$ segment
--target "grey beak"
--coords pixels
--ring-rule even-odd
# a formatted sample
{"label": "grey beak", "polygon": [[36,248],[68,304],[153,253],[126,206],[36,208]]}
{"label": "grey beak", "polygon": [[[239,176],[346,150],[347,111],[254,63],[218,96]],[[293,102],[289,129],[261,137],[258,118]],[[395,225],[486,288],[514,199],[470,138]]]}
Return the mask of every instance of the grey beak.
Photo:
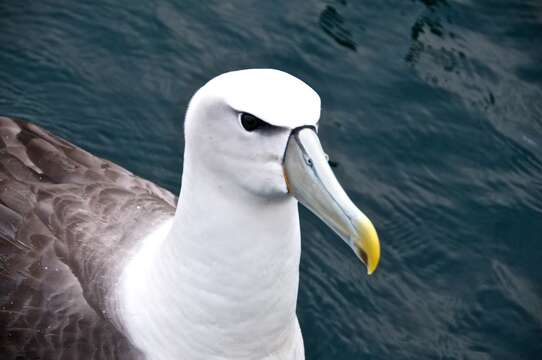
{"label": "grey beak", "polygon": [[293,130],[290,136],[285,153],[283,167],[289,193],[318,217],[339,235],[352,249],[357,256],[366,264],[368,273],[373,273],[378,264],[380,256],[380,245],[377,233],[372,223],[363,212],[356,207],[347,195],[337,180],[328,163],[327,157],[323,150],[314,127],[302,127]]}

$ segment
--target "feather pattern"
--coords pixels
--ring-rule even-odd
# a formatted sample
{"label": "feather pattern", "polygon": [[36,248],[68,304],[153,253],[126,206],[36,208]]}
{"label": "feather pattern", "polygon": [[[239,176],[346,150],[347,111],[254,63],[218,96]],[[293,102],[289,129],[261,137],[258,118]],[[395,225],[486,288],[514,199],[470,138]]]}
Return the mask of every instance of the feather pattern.
{"label": "feather pattern", "polygon": [[141,358],[142,354],[129,343],[114,315],[115,301],[113,290],[125,259],[137,250],[138,243],[156,225],[175,213],[176,197],[167,191],[106,160],[99,158],[64,140],[58,138],[37,126],[10,118],[0,117],[0,352],[4,359],[18,358],[63,359],[101,359],[105,358],[134,359]]}

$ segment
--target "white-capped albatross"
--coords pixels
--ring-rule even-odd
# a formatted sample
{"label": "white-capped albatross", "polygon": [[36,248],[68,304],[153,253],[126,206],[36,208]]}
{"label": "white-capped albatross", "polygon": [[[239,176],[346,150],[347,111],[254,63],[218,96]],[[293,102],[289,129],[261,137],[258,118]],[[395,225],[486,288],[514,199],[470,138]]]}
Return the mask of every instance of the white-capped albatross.
{"label": "white-capped albatross", "polygon": [[185,118],[185,147],[181,189],[178,201],[171,193],[108,161],[92,155],[32,124],[5,117],[0,117],[0,352],[2,359],[237,359],[304,359],[303,343],[296,315],[300,251],[300,232],[297,202],[301,202],[325,222],[354,250],[372,274],[380,258],[380,243],[371,221],[351,202],[334,177],[316,134],[320,113],[320,99],[316,92],[302,81],[286,73],[266,68],[228,72],[209,81],[191,98]]}

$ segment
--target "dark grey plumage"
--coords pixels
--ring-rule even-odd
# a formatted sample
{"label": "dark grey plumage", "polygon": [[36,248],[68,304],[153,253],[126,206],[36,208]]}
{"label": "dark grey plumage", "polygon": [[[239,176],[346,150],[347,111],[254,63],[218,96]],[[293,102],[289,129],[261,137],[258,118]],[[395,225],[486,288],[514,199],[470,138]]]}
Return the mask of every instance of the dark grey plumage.
{"label": "dark grey plumage", "polygon": [[142,356],[124,336],[115,318],[115,298],[112,291],[125,259],[137,248],[138,243],[157,223],[174,214],[176,199],[172,194],[112,163],[94,156],[79,148],[54,136],[35,125],[0,116],[0,354],[2,359],[136,359]]}

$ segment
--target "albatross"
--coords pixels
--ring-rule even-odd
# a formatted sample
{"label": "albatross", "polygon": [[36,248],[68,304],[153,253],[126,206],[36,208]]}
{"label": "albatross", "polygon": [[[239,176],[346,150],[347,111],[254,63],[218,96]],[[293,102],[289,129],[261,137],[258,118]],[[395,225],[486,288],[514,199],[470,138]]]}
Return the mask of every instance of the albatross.
{"label": "albatross", "polygon": [[373,224],[351,201],[334,176],[317,135],[320,116],[320,97],[310,86],[292,75],[274,69],[250,69],[225,73],[210,80],[193,95],[186,112],[184,127],[185,144],[181,189],[178,197],[111,162],[97,157],[31,123],[6,117],[0,117],[0,353],[3,359],[179,359],[247,360],[304,359],[303,341],[296,314],[301,239],[298,210],[299,201],[339,235],[372,273],[380,260],[380,244]]}

